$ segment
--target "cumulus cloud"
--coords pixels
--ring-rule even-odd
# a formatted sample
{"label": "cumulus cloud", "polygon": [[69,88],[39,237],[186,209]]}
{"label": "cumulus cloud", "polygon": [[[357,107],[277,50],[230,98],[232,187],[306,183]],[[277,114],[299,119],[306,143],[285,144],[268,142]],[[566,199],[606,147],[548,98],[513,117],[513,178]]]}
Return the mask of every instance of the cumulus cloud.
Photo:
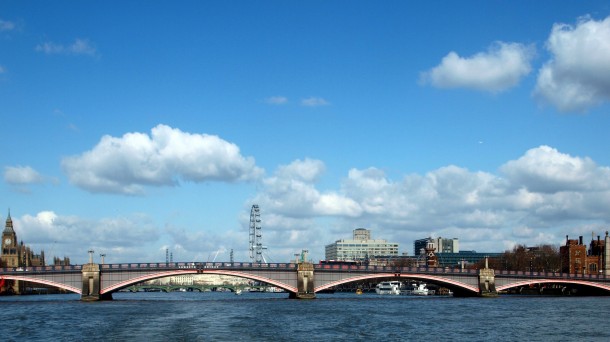
{"label": "cumulus cloud", "polygon": [[[262,179],[258,194],[248,200],[240,220],[243,230],[218,233],[188,230],[170,224],[161,230],[145,215],[94,219],[85,219],[73,216],[64,216],[47,211],[18,218],[18,237],[52,255],[86,258],[88,248],[111,255],[116,262],[160,260],[165,255],[159,251],[161,236],[169,237],[168,247],[173,251],[175,260],[206,260],[213,251],[247,245],[249,210],[252,203],[260,204],[263,229],[263,242],[274,261],[286,261],[303,248],[309,249],[313,258],[324,258],[324,246],[338,239],[349,239],[353,229],[360,227],[372,229],[373,237],[399,243],[401,251],[411,253],[413,240],[429,236],[458,237],[462,250],[475,249],[481,252],[500,252],[517,244],[562,243],[566,234],[575,235],[605,229],[610,223],[610,168],[598,164],[587,157],[569,155],[545,145],[525,151],[523,155],[500,166],[498,174],[476,171],[453,165],[449,165],[421,174],[409,174],[393,180],[381,169],[374,167],[349,170],[336,188],[323,181],[327,167],[322,161],[308,158],[300,159],[278,167],[272,175]],[[148,144],[159,139],[143,135]],[[132,153],[117,156],[120,163]],[[245,260],[248,256],[242,251],[239,260]],[[124,137],[116,140],[124,144],[128,140]],[[118,169],[105,170],[111,175]],[[108,158],[101,156],[102,162],[108,162]]]}
{"label": "cumulus cloud", "polygon": [[280,105],[287,104],[289,99],[283,96],[273,96],[265,99],[265,103],[275,105]]}
{"label": "cumulus cloud", "polygon": [[323,98],[319,97],[309,97],[301,100],[301,104],[302,106],[313,107],[325,106],[330,104],[328,101]]}
{"label": "cumulus cloud", "polygon": [[173,186],[182,181],[200,182],[213,181],[233,182],[253,180],[261,176],[264,171],[256,166],[253,158],[241,156],[238,146],[213,135],[187,133],[165,125],[158,125],[152,129],[150,135],[143,133],[128,133],[120,137],[104,136],[94,148],[80,155],[62,159],[62,167],[72,183],[88,191],[127,194],[142,194],[145,186]]}
{"label": "cumulus cloud", "polygon": [[82,55],[97,56],[97,49],[89,40],[85,39],[76,39],[73,43],[69,45],[58,44],[53,42],[47,42],[39,44],[35,47],[35,50],[49,55],[53,54],[74,55]]}
{"label": "cumulus cloud", "polygon": [[34,251],[44,250],[48,262],[52,262],[52,257],[70,257],[73,262],[82,263],[87,257],[87,251],[92,248],[97,253],[107,253],[106,262],[120,262],[126,260],[139,260],[143,256],[145,261],[149,255],[144,255],[142,248],[157,241],[160,236],[160,229],[145,215],[134,215],[126,217],[103,218],[95,220],[81,218],[76,216],[60,215],[52,211],[42,211],[34,215],[26,214],[19,218],[13,217],[14,226],[19,240],[33,247]]}
{"label": "cumulus cloud", "polygon": [[400,243],[400,249],[410,253],[413,240],[429,236],[458,237],[462,249],[477,249],[481,251],[502,251],[517,244],[561,243],[566,234],[575,234],[575,227],[584,226],[599,229],[610,224],[610,215],[607,210],[610,205],[610,168],[598,165],[590,158],[571,156],[548,146],[540,146],[525,152],[521,157],[501,165],[499,174],[469,170],[452,164],[423,174],[410,174],[398,179],[391,179],[380,168],[351,169],[336,189],[322,190],[318,181],[322,178],[323,162],[314,160],[297,160],[278,169],[273,176],[266,178],[259,194],[249,202],[260,204],[265,228],[277,232],[271,244],[283,248],[298,248],[298,242],[289,240],[290,233],[305,230],[312,232],[312,242],[307,244],[311,250],[317,250],[322,259],[324,245],[339,239],[350,238],[352,229],[363,227],[372,229],[374,236]]}
{"label": "cumulus cloud", "polygon": [[497,42],[489,48],[487,52],[482,52],[470,57],[460,57],[457,53],[452,51],[442,59],[441,64],[422,74],[421,81],[440,88],[467,88],[492,92],[501,92],[516,85],[522,78],[531,72],[531,60],[534,55],[534,47],[516,43]]}
{"label": "cumulus cloud", "polygon": [[551,193],[566,191],[610,190],[610,169],[606,167],[600,167],[589,158],[572,157],[548,146],[540,146],[540,147],[528,150],[521,158],[506,163],[501,169],[514,184],[518,184],[534,192]]}
{"label": "cumulus cloud", "polygon": [[576,25],[560,24],[555,24],[548,39],[546,46],[552,57],[539,71],[537,83],[534,93],[537,97],[551,104],[561,111],[567,112],[574,111],[579,112],[600,104],[610,99],[610,16],[599,22],[588,17],[582,17]]}
{"label": "cumulus cloud", "polygon": [[30,184],[41,183],[44,181],[44,177],[34,169],[29,166],[5,166],[4,178],[5,182],[12,185],[25,185]]}
{"label": "cumulus cloud", "polygon": [[314,182],[322,175],[325,170],[325,166],[322,161],[307,158],[303,160],[296,160],[288,165],[284,165],[280,166],[276,172],[277,176],[281,178],[296,179],[306,182]]}
{"label": "cumulus cloud", "polygon": [[318,160],[306,159],[304,160],[297,160],[288,165],[280,166],[274,175],[263,180],[264,190],[252,201],[269,209],[272,213],[288,217],[299,217],[324,215],[337,216],[354,216],[359,214],[360,208],[354,201],[336,192],[320,192],[315,187],[315,182],[324,170],[324,163]]}

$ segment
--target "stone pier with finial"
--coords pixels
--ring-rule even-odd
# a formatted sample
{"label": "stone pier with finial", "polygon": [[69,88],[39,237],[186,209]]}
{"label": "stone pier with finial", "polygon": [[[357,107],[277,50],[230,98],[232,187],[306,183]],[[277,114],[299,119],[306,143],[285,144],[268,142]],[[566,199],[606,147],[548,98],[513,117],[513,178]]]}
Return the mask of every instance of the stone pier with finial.
{"label": "stone pier with finial", "polygon": [[479,270],[478,278],[479,282],[479,296],[484,297],[494,297],[498,296],[495,286],[495,274],[494,270],[488,267],[488,259],[486,256],[485,261],[485,268]]}
{"label": "stone pier with finial", "polygon": [[101,287],[100,280],[100,265],[93,262],[93,250],[89,250],[89,263],[82,265],[82,283],[81,300],[86,301],[111,300],[113,296],[110,294],[100,294]]}

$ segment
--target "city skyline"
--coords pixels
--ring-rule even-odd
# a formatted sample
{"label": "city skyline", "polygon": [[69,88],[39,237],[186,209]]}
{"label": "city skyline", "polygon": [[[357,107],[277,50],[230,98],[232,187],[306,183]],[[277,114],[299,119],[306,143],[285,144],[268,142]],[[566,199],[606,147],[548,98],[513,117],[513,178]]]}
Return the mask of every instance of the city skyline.
{"label": "city skyline", "polygon": [[231,248],[239,262],[248,260],[250,207],[260,205],[263,237],[270,262],[284,262],[305,248],[313,260],[323,259],[325,245],[350,236],[353,228],[368,228],[375,237],[396,242],[410,254],[413,241],[425,237],[459,238],[460,249],[499,253],[518,244],[562,244],[567,236],[603,235],[610,227],[610,138],[606,131],[610,124],[610,5],[603,1],[418,3],[355,1],[182,2],[179,6],[162,0],[144,4],[119,2],[53,3],[6,1],[0,5],[0,115],[3,129],[0,138],[0,223],[10,211],[19,239],[48,256],[68,256],[76,264],[87,262],[89,249],[106,255],[106,262],[164,261],[167,248],[175,261],[228,260]]}

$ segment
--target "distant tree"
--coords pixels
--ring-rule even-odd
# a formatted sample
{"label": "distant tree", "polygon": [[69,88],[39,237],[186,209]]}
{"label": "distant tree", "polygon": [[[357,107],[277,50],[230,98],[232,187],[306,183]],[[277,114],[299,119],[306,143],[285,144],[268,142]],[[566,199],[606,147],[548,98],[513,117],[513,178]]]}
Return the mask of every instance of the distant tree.
{"label": "distant tree", "polygon": [[417,260],[413,258],[408,258],[402,257],[404,258],[400,258],[393,261],[392,265],[396,267],[412,267],[417,266]]}
{"label": "distant tree", "polygon": [[[559,272],[561,264],[559,250],[558,246],[548,245],[541,245],[533,247],[527,247],[524,245],[515,245],[512,250],[504,252],[501,257],[488,259],[488,263],[489,267],[497,270],[545,272]],[[485,267],[485,260],[482,260],[470,267],[479,269]]]}
{"label": "distant tree", "polygon": [[507,251],[504,253],[506,264],[505,266],[507,270],[518,271],[530,271],[530,263],[531,257],[528,252],[528,249],[523,245],[515,245],[512,251]]}
{"label": "distant tree", "polygon": [[534,256],[532,264],[533,271],[540,272],[559,272],[561,265],[559,249],[557,246],[549,245],[540,245],[537,249],[533,251]]}

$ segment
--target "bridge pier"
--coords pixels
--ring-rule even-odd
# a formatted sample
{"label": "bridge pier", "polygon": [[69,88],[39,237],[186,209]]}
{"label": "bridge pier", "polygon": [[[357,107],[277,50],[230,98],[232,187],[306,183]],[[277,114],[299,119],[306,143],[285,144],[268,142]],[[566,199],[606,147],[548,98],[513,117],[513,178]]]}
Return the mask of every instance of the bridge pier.
{"label": "bridge pier", "polygon": [[314,284],[314,267],[312,263],[304,262],[298,263],[297,274],[297,293],[290,293],[290,298],[303,299],[315,299]]}
{"label": "bridge pier", "polygon": [[494,297],[499,296],[495,287],[495,274],[493,269],[488,268],[488,260],[486,257],[485,262],[485,268],[479,270],[478,278],[479,282],[479,296],[484,297]]}
{"label": "bridge pier", "polygon": [[98,264],[89,263],[82,266],[82,282],[81,301],[90,301],[109,300],[113,299],[111,294],[100,294],[100,269]]}

